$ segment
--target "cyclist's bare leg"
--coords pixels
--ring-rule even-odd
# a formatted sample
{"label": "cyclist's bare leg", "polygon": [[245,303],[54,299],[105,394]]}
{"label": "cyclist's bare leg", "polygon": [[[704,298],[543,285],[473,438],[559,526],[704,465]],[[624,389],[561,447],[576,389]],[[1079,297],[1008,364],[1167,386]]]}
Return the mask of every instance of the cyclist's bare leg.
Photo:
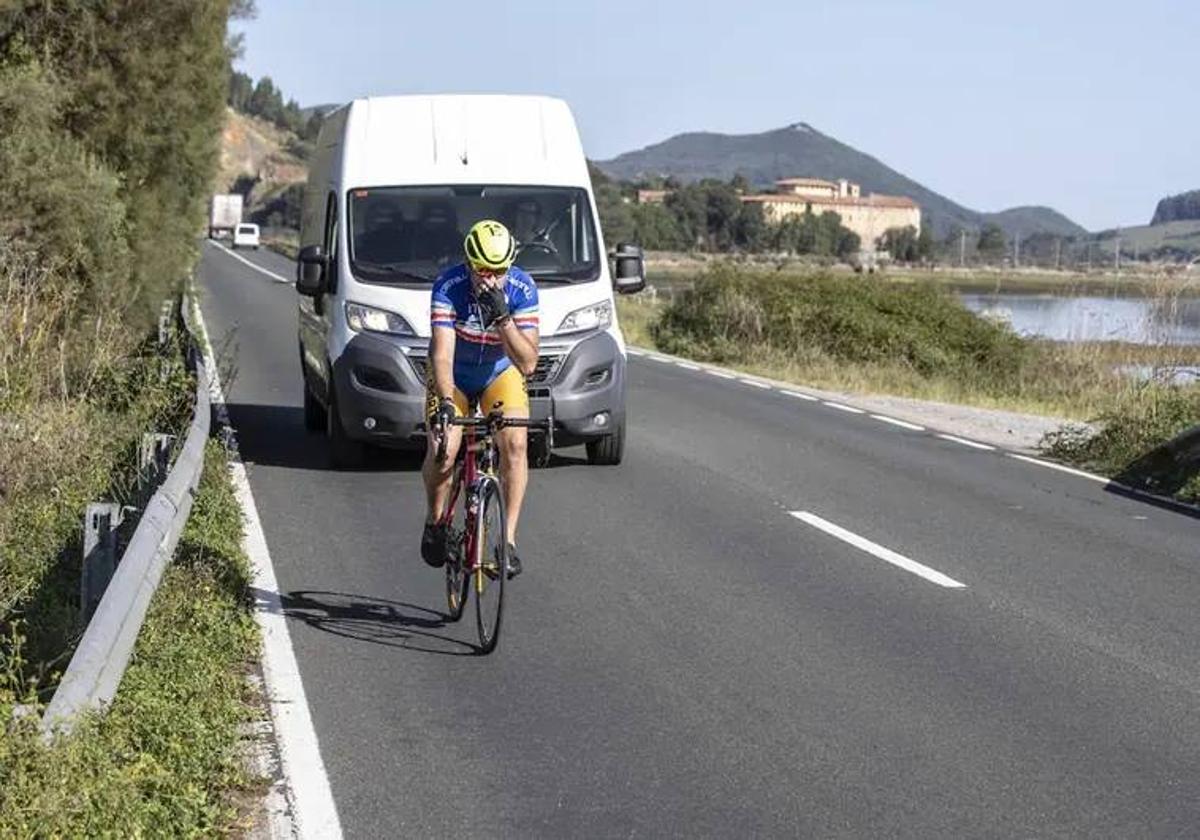
{"label": "cyclist's bare leg", "polygon": [[455,461],[462,438],[462,427],[451,426],[447,430],[447,442],[445,459],[437,460],[437,442],[433,435],[427,436],[427,448],[422,470],[427,498],[427,523],[436,522],[444,513],[448,500]]}
{"label": "cyclist's bare leg", "polygon": [[[528,479],[527,444],[528,432],[526,428],[509,427],[499,430],[496,435],[497,446],[500,454],[501,478],[506,508],[506,530],[509,543],[516,545],[517,528]],[[512,412],[509,416],[528,416]]]}

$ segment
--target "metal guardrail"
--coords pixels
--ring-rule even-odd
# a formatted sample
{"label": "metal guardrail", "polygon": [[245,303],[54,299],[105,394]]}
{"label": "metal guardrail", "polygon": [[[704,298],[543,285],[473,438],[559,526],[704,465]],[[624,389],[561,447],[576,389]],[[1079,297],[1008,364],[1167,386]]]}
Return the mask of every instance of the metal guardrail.
{"label": "metal guardrail", "polygon": [[209,376],[201,353],[197,352],[189,297],[185,294],[180,308],[189,333],[190,351],[196,374],[196,397],[194,415],[184,444],[166,479],[150,499],[52,699],[44,713],[40,726],[46,735],[69,730],[79,713],[102,708],[112,702],[126,669],[150,603],[189,516],[202,471],[205,446],[210,430]]}

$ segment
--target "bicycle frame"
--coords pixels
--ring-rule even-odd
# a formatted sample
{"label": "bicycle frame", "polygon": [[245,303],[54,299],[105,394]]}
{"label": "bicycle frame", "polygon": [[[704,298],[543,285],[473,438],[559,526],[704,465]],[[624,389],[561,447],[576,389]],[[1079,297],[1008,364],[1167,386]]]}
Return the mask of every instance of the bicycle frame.
{"label": "bicycle frame", "polygon": [[[480,436],[475,427],[467,425],[464,429],[462,445],[463,458],[456,468],[449,498],[441,520],[442,525],[448,527],[452,524],[454,509],[461,495],[465,493],[467,503],[464,526],[465,530],[461,561],[465,564],[465,571],[470,574],[479,571],[475,562],[476,521],[478,514],[477,506],[469,497],[483,474],[493,474],[495,454],[490,431]],[[485,454],[487,463],[484,469],[480,469],[477,459],[479,453]],[[480,578],[476,583],[476,592],[482,590],[483,582]]]}

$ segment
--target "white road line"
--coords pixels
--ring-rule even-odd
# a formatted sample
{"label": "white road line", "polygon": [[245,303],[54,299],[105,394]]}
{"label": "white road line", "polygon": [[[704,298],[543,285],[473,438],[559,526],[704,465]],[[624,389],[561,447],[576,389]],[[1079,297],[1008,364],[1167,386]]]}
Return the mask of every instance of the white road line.
{"label": "white road line", "polygon": [[942,439],[962,445],[981,450],[988,451],[994,451],[995,447],[947,434],[939,434],[935,435]]}
{"label": "white road line", "polygon": [[803,400],[813,402],[818,402],[819,398],[811,395],[795,391],[787,390],[781,390],[782,395],[783,394]]}
{"label": "white road line", "polygon": [[866,413],[864,410],[838,403],[829,401],[823,401],[822,404],[829,407],[848,413],[857,414],[862,414]]}
{"label": "white road line", "polygon": [[702,369],[697,365],[680,361],[676,361],[675,364],[679,367],[691,371],[699,371]]}
{"label": "white road line", "polygon": [[255,270],[271,278],[277,282],[292,285],[294,281],[260,266],[211,239],[206,241]]}
{"label": "white road line", "polygon": [[834,537],[893,565],[945,588],[965,588],[966,585],[936,570],[908,558],[869,540],[844,529],[807,511],[789,511],[790,515]]}
{"label": "white road line", "polygon": [[626,350],[627,354],[633,356],[642,357],[647,355],[645,351],[637,349],[631,347],[627,347]]}
{"label": "white road line", "polygon": [[229,423],[224,394],[201,311],[196,301],[195,312],[208,370],[211,376],[210,394],[220,424],[230,431],[232,457],[230,467],[235,493],[245,515],[244,548],[254,568],[254,585],[258,591],[256,618],[262,634],[263,654],[262,666],[290,811],[291,825],[286,813],[271,812],[273,837],[342,838],[342,831],[290,637],[266,540],[248,478]]}
{"label": "white road line", "polygon": [[762,389],[770,390],[772,386],[766,383],[746,378],[740,378],[738,381],[744,384],[750,385]]}
{"label": "white road line", "polygon": [[925,431],[925,427],[919,425],[883,415],[871,414],[872,418],[898,427],[914,431]]}
{"label": "white road line", "polygon": [[720,378],[732,380],[737,378],[735,375],[711,368],[704,368],[704,372]]}
{"label": "white road line", "polygon": [[674,364],[673,360],[668,357],[661,356],[657,355],[650,355],[647,357],[654,361],[664,364]]}
{"label": "white road line", "polygon": [[1103,484],[1110,484],[1111,480],[1102,476],[1097,475],[1055,463],[1013,453],[1008,453],[1009,457],[1028,463],[1048,468]]}

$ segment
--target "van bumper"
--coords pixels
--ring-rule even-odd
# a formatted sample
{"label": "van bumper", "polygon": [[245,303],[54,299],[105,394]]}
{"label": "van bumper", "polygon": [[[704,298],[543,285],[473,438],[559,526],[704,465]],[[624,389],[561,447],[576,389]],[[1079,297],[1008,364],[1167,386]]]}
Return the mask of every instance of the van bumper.
{"label": "van bumper", "polygon": [[[401,448],[424,448],[425,433],[425,374],[427,339],[408,339],[357,333],[346,346],[332,368],[337,407],[344,430],[352,438],[377,445]],[[577,445],[612,433],[625,421],[626,361],[616,341],[606,331],[564,341],[549,337],[543,341],[537,371],[527,382],[533,419],[555,418],[554,446]]]}

